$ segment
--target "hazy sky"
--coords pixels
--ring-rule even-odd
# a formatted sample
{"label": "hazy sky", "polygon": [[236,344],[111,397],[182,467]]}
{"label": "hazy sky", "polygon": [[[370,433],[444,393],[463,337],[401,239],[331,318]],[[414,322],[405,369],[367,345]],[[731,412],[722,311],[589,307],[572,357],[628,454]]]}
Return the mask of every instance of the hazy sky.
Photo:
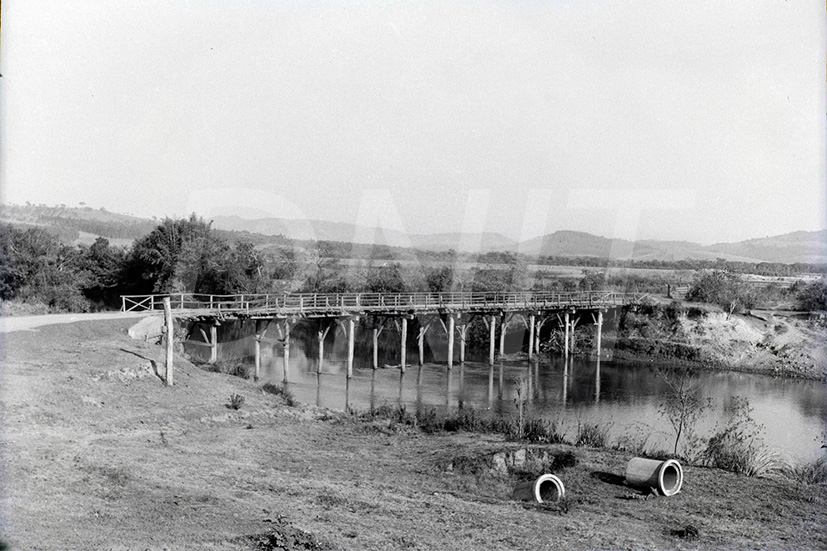
{"label": "hazy sky", "polygon": [[628,238],[684,239],[710,243],[827,227],[827,89],[825,69],[827,19],[823,0],[656,2],[622,1],[524,2],[447,2],[109,1],[8,0],[3,2],[0,62],[0,190],[3,202],[88,205],[145,216],[229,212],[382,224],[416,233],[491,230],[522,239],[565,228]]}

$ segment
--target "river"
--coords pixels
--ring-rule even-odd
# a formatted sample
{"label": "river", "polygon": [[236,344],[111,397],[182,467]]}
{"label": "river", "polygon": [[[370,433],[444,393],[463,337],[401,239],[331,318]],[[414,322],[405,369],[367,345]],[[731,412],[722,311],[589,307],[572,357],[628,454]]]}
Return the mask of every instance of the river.
{"label": "river", "polygon": [[[469,349],[468,360],[447,370],[445,337],[432,330],[427,339],[426,363],[420,367],[415,337],[409,338],[407,372],[400,374],[398,333],[390,328],[383,336],[379,350],[380,370],[372,370],[371,342],[364,330],[357,340],[353,379],[346,379],[346,338],[332,329],[327,337],[321,373],[317,375],[318,363],[314,329],[300,322],[294,329],[290,349],[289,373],[291,390],[300,402],[336,409],[352,408],[365,411],[382,404],[433,407],[441,411],[466,406],[491,415],[515,415],[518,391],[528,400],[528,410],[532,416],[554,420],[572,437],[579,421],[609,426],[610,437],[615,441],[624,437],[647,438],[649,447],[670,450],[675,436],[668,421],[659,411],[670,394],[663,370],[655,363],[614,362],[554,357],[543,362],[501,361],[489,367],[485,350]],[[727,421],[727,407],[735,396],[748,398],[754,420],[763,426],[762,438],[768,446],[790,461],[812,460],[822,454],[827,414],[824,382],[776,378],[764,375],[722,371],[699,371],[695,381],[703,398],[710,398],[712,406],[696,425],[699,435],[708,436]],[[252,362],[253,339],[244,328],[219,333],[219,356]],[[280,383],[283,377],[282,347],[270,333],[262,343],[262,381]],[[517,352],[522,341],[509,335],[507,352]],[[204,354],[204,347],[189,347],[192,354]]]}

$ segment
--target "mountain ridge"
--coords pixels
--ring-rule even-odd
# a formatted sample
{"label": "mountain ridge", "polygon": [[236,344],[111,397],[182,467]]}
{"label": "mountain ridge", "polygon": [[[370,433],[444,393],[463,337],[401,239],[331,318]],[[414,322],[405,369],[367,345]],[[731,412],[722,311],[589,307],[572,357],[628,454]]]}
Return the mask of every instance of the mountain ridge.
{"label": "mountain ridge", "polygon": [[[215,229],[250,233],[273,237],[278,235],[297,240],[322,240],[406,247],[441,252],[453,249],[464,253],[517,252],[531,256],[592,257],[638,260],[654,260],[675,261],[688,259],[709,260],[722,259],[742,262],[813,263],[827,263],[827,229],[812,231],[801,230],[779,235],[706,245],[688,241],[647,239],[635,241],[609,238],[575,230],[561,230],[520,242],[496,232],[467,233],[449,232],[430,234],[410,234],[395,229],[365,227],[350,223],[319,220],[295,220],[275,218],[246,219],[236,215],[230,216],[209,216]],[[0,220],[10,223],[71,228],[85,234],[84,241],[89,241],[89,232],[109,238],[135,239],[151,230],[158,220],[85,207],[50,207],[42,205],[0,205]]]}

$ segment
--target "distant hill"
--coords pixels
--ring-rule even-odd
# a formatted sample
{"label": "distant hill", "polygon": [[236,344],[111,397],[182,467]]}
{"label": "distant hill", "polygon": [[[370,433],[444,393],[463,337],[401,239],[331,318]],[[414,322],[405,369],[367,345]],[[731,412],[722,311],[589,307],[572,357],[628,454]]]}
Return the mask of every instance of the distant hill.
{"label": "distant hill", "polygon": [[[293,220],[270,218],[249,220],[236,216],[217,216],[212,218],[214,228],[234,238],[246,239],[256,243],[285,243],[287,239],[306,241],[320,240],[406,247],[439,252],[450,250],[472,253],[501,252],[518,252],[531,256],[588,257],[645,260],[679,261],[688,259],[713,260],[720,258],[731,261],[785,263],[827,263],[827,230],[808,232],[804,231],[731,243],[719,243],[707,246],[687,241],[675,241],[611,239],[577,231],[559,231],[519,243],[501,234],[492,232],[470,234],[454,233],[426,234],[407,234],[401,231],[378,228],[367,228],[348,223],[313,220]],[[51,207],[40,205],[0,205],[0,220],[24,226],[39,226],[47,229],[69,243],[92,243],[97,236],[106,237],[115,244],[127,244],[153,230],[159,221],[84,207]]]}
{"label": "distant hill", "polygon": [[735,243],[724,243],[712,245],[706,248],[711,252],[751,258],[760,258],[769,262],[796,263],[827,263],[827,230],[810,232],[799,231],[777,236],[753,239]]}
{"label": "distant hill", "polygon": [[354,224],[316,220],[295,220],[275,218],[269,218],[249,220],[236,216],[212,216],[214,229],[241,231],[273,236],[279,235],[296,240],[321,240],[383,245],[395,247],[410,247],[428,250],[445,251],[452,249],[464,252],[485,252],[499,250],[516,249],[517,242],[498,233],[489,232],[478,234],[447,233],[422,235],[414,234],[410,235],[399,231],[382,228],[365,228]]}
{"label": "distant hill", "polygon": [[56,235],[63,241],[74,244],[90,244],[99,236],[107,237],[114,245],[125,245],[150,232],[159,222],[152,220],[110,212],[104,209],[93,209],[89,207],[51,207],[40,205],[0,205],[0,220],[22,226],[39,226]]}
{"label": "distant hill", "polygon": [[731,261],[788,263],[827,263],[827,230],[811,232],[800,231],[778,236],[750,240],[734,243],[722,243],[706,246],[696,243],[681,241],[644,240],[635,242],[622,239],[609,239],[582,232],[559,231],[524,242],[520,246],[520,252],[535,256],[591,256],[638,260],[658,260],[675,261],[688,259],[713,260],[720,258]]}

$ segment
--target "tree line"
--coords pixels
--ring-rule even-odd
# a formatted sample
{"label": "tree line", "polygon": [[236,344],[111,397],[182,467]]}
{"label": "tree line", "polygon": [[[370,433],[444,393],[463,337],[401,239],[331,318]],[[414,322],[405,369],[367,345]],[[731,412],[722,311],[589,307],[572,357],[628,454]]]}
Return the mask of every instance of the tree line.
{"label": "tree line", "polygon": [[[668,284],[677,285],[677,276],[668,272],[657,275],[608,275],[594,270],[571,277],[561,277],[542,270],[530,270],[525,257],[510,253],[477,255],[488,262],[463,270],[456,268],[456,252],[436,253],[441,262],[431,263],[415,256],[405,265],[397,261],[389,248],[348,244],[352,253],[345,257],[343,244],[325,241],[305,243],[301,248],[289,242],[261,247],[243,239],[244,235],[213,230],[210,223],[194,215],[185,219],[165,219],[129,247],[113,247],[105,237],[98,238],[92,245],[69,246],[42,228],[0,224],[0,300],[42,305],[53,311],[85,311],[120,306],[120,295],[186,292],[208,294],[310,292],[387,292],[507,291],[524,290],[565,292],[591,290],[609,290],[664,293]],[[746,284],[737,272],[717,269],[700,273],[686,299],[714,303],[731,312],[772,300],[788,300],[807,310],[826,309],[827,292],[823,281],[786,289]],[[364,257],[353,260],[354,247]]]}

